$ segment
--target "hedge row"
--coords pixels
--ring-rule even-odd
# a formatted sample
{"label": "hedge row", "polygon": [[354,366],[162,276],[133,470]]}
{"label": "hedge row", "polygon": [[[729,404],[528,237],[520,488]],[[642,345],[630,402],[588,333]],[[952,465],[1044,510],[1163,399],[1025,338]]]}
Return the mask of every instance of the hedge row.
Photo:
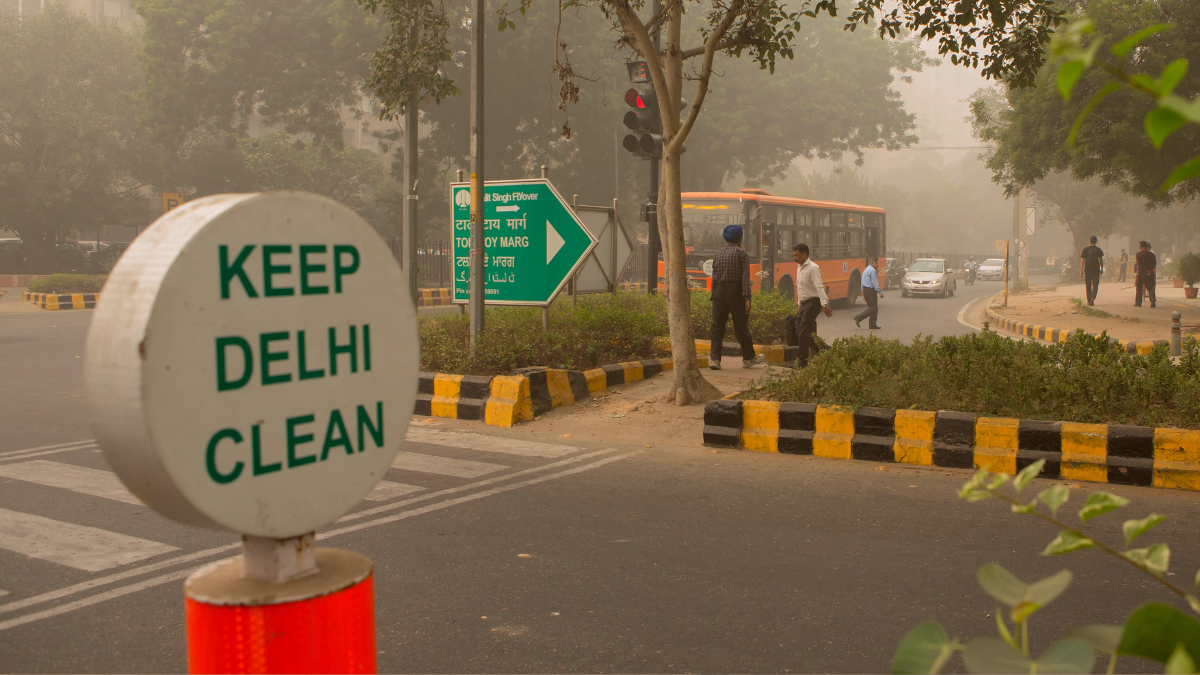
{"label": "hedge row", "polygon": [[95,293],[100,292],[107,275],[67,274],[60,273],[37,279],[31,280],[28,285],[28,291],[36,293]]}
{"label": "hedge row", "polygon": [[[560,297],[551,307],[550,331],[543,330],[540,308],[498,307],[486,310],[484,338],[473,356],[469,348],[469,319],[457,313],[444,313],[420,318],[421,366],[424,371],[464,374],[506,374],[517,368],[540,366],[586,369],[605,364],[664,356],[668,353],[655,346],[655,339],[669,334],[665,297],[661,294],[650,296],[643,292],[580,296],[576,305],[567,296]],[[782,343],[785,318],[795,314],[795,306],[777,294],[767,293],[753,296],[750,327],[756,344]],[[712,309],[708,293],[694,292],[692,298],[692,323],[696,338],[707,339],[711,325]],[[726,339],[733,341],[731,324]]]}
{"label": "hedge row", "polygon": [[756,381],[742,398],[859,406],[971,412],[983,415],[1080,422],[1200,428],[1200,350],[1194,342],[1186,344],[1178,366],[1173,362],[1165,345],[1158,345],[1150,355],[1132,355],[1103,337],[1092,337],[1080,331],[1063,343],[1051,345],[1009,339],[989,331],[958,336],[916,338],[910,345],[874,337],[840,338],[802,370],[781,373]]}

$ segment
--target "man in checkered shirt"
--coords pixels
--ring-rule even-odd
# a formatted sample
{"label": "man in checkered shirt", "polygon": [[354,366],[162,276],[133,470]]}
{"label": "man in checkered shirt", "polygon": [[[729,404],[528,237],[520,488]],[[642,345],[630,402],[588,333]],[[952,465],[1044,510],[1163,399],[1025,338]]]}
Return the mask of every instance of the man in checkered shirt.
{"label": "man in checkered shirt", "polygon": [[743,231],[740,226],[730,225],[725,228],[722,234],[727,245],[714,256],[712,271],[712,311],[713,321],[710,333],[710,369],[721,370],[723,343],[727,320],[732,317],[735,335],[742,349],[743,367],[748,368],[761,364],[764,356],[754,354],[753,342],[747,326],[751,306],[750,258],[742,246]]}

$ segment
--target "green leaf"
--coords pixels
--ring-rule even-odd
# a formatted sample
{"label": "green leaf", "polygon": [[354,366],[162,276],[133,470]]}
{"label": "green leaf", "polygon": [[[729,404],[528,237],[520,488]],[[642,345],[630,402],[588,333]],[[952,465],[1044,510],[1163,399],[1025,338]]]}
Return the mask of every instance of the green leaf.
{"label": "green leaf", "polygon": [[1165,67],[1158,81],[1160,91],[1164,95],[1171,94],[1175,88],[1185,75],[1188,68],[1188,63],[1186,59],[1180,58]]}
{"label": "green leaf", "polygon": [[1161,31],[1171,27],[1170,24],[1155,24],[1142,29],[1130,36],[1120,41],[1110,49],[1111,53],[1115,56],[1123,59],[1128,52],[1149,37]]}
{"label": "green leaf", "polygon": [[1144,126],[1146,134],[1150,139],[1156,148],[1160,148],[1167,137],[1187,121],[1182,115],[1171,109],[1159,107],[1148,112],[1144,119]]}
{"label": "green leaf", "polygon": [[1056,515],[1058,509],[1069,500],[1069,488],[1065,485],[1059,484],[1046,489],[1042,491],[1038,494],[1038,498],[1050,508],[1052,515]]}
{"label": "green leaf", "polygon": [[1091,625],[1072,629],[1063,636],[1081,639],[1087,642],[1094,648],[1111,654],[1117,651],[1121,641],[1124,626],[1100,625]]}
{"label": "green leaf", "polygon": [[974,640],[965,646],[963,657],[969,672],[974,673],[1028,673],[1033,672],[1034,662],[1000,638],[984,637]]}
{"label": "green leaf", "polygon": [[999,565],[994,563],[989,563],[982,566],[977,573],[977,579],[981,587],[990,595],[999,602],[1010,607],[1017,605],[1025,600],[1029,587]]}
{"label": "green leaf", "polygon": [[1025,593],[1023,601],[1012,608],[1011,614],[1014,622],[1019,623],[1026,621],[1028,617],[1057,598],[1071,584],[1072,576],[1070,570],[1063,570],[1057,574],[1029,585]]}
{"label": "green leaf", "polygon": [[988,490],[996,490],[1007,482],[1010,476],[1003,474],[997,474],[986,486]]}
{"label": "green leaf", "polygon": [[1159,577],[1167,571],[1169,565],[1170,551],[1168,545],[1163,542],[1147,548],[1127,550],[1123,555],[1131,561],[1142,566]]}
{"label": "green leaf", "polygon": [[1039,501],[1036,498],[1024,505],[1018,504],[1013,504],[1011,508],[1013,513],[1024,514],[1032,513],[1035,509]]}
{"label": "green leaf", "polygon": [[1077,135],[1083,124],[1094,108],[1105,98],[1109,95],[1121,89],[1121,85],[1117,82],[1113,81],[1107,84],[1086,104],[1073,124],[1069,133],[1068,140],[1068,144],[1071,148],[1074,146]]}
{"label": "green leaf", "polygon": [[898,647],[891,666],[891,673],[902,674],[927,674],[939,672],[953,653],[958,641],[950,642],[943,628],[938,622],[927,622],[915,628],[904,637]]}
{"label": "green leaf", "polygon": [[1045,464],[1045,459],[1037,461],[1021,470],[1016,476],[1013,481],[1013,488],[1018,495],[1042,470]]}
{"label": "green leaf", "polygon": [[1029,585],[1027,592],[1027,600],[1043,607],[1049,604],[1065,591],[1072,581],[1073,576],[1070,570],[1065,570]]}
{"label": "green leaf", "polygon": [[1064,101],[1069,101],[1074,87],[1080,78],[1084,71],[1086,66],[1083,61],[1067,61],[1060,66],[1057,76],[1057,87]]}
{"label": "green leaf", "polygon": [[[1165,517],[1154,513],[1152,513],[1145,518],[1138,520],[1128,520],[1124,522],[1123,529],[1126,545],[1130,545],[1132,541],[1165,520]],[[1200,572],[1198,572],[1197,581],[1197,585],[1200,585]]]}
{"label": "green leaf", "polygon": [[1152,94],[1157,98],[1163,96],[1163,92],[1160,91],[1158,81],[1147,75],[1138,73],[1130,76],[1132,83]]}
{"label": "green leaf", "polygon": [[1158,190],[1159,193],[1165,192],[1177,183],[1194,177],[1200,173],[1200,156],[1197,157],[1181,165],[1177,166],[1168,178]]}
{"label": "green leaf", "polygon": [[1129,500],[1125,498],[1105,492],[1096,492],[1088,496],[1084,506],[1079,512],[1079,518],[1083,523],[1091,519],[1105,514],[1129,504]]}
{"label": "green leaf", "polygon": [[1194,579],[1194,583],[1196,588],[1200,588],[1200,569],[1198,569]]}
{"label": "green leaf", "polygon": [[981,469],[973,475],[970,480],[963,484],[958,494],[959,498],[965,498],[972,492],[982,486],[984,481],[991,474],[985,469]]}
{"label": "green leaf", "polygon": [[1094,547],[1094,543],[1091,539],[1079,535],[1070,531],[1062,530],[1059,534],[1043,551],[1041,555],[1059,555],[1075,551]]}
{"label": "green leaf", "polygon": [[1193,674],[1197,673],[1196,664],[1189,654],[1183,643],[1177,645],[1175,649],[1166,663],[1165,673],[1170,675]]}
{"label": "green leaf", "polygon": [[982,489],[976,489],[965,495],[959,495],[969,502],[975,502],[993,498],[992,494],[986,490]]}
{"label": "green leaf", "polygon": [[1200,655],[1200,623],[1172,606],[1161,603],[1146,603],[1137,609],[1128,617],[1118,652],[1166,664],[1178,645],[1183,643],[1194,663]]}
{"label": "green leaf", "polygon": [[1200,599],[1193,595],[1189,594],[1184,596],[1189,605],[1195,612],[1200,613]]}
{"label": "green leaf", "polygon": [[1095,661],[1095,654],[1093,648],[1087,641],[1075,638],[1066,638],[1056,643],[1049,648],[1037,659],[1036,672],[1040,674],[1065,674],[1090,673]]}

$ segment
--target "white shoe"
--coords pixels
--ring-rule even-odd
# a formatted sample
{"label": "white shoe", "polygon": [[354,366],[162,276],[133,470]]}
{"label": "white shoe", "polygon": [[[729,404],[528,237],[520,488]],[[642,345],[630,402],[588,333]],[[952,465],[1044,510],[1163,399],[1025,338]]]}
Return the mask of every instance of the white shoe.
{"label": "white shoe", "polygon": [[722,368],[721,362],[719,359],[717,360],[710,359],[709,369],[714,370],[721,370]]}
{"label": "white shoe", "polygon": [[748,360],[744,358],[742,364],[744,368],[750,368],[759,365],[764,362],[765,356],[760,354]]}

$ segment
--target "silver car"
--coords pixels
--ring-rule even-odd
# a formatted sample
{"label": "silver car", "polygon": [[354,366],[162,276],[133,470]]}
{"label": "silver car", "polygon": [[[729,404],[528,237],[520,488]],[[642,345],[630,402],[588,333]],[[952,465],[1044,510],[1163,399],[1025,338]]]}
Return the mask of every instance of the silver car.
{"label": "silver car", "polygon": [[1004,259],[987,259],[982,263],[977,272],[977,278],[980,280],[990,280],[999,281],[1003,280]]}
{"label": "silver car", "polygon": [[931,295],[941,297],[953,295],[956,289],[956,281],[954,273],[945,259],[928,258],[915,260],[909,267],[901,282],[902,297],[907,297],[911,295]]}

